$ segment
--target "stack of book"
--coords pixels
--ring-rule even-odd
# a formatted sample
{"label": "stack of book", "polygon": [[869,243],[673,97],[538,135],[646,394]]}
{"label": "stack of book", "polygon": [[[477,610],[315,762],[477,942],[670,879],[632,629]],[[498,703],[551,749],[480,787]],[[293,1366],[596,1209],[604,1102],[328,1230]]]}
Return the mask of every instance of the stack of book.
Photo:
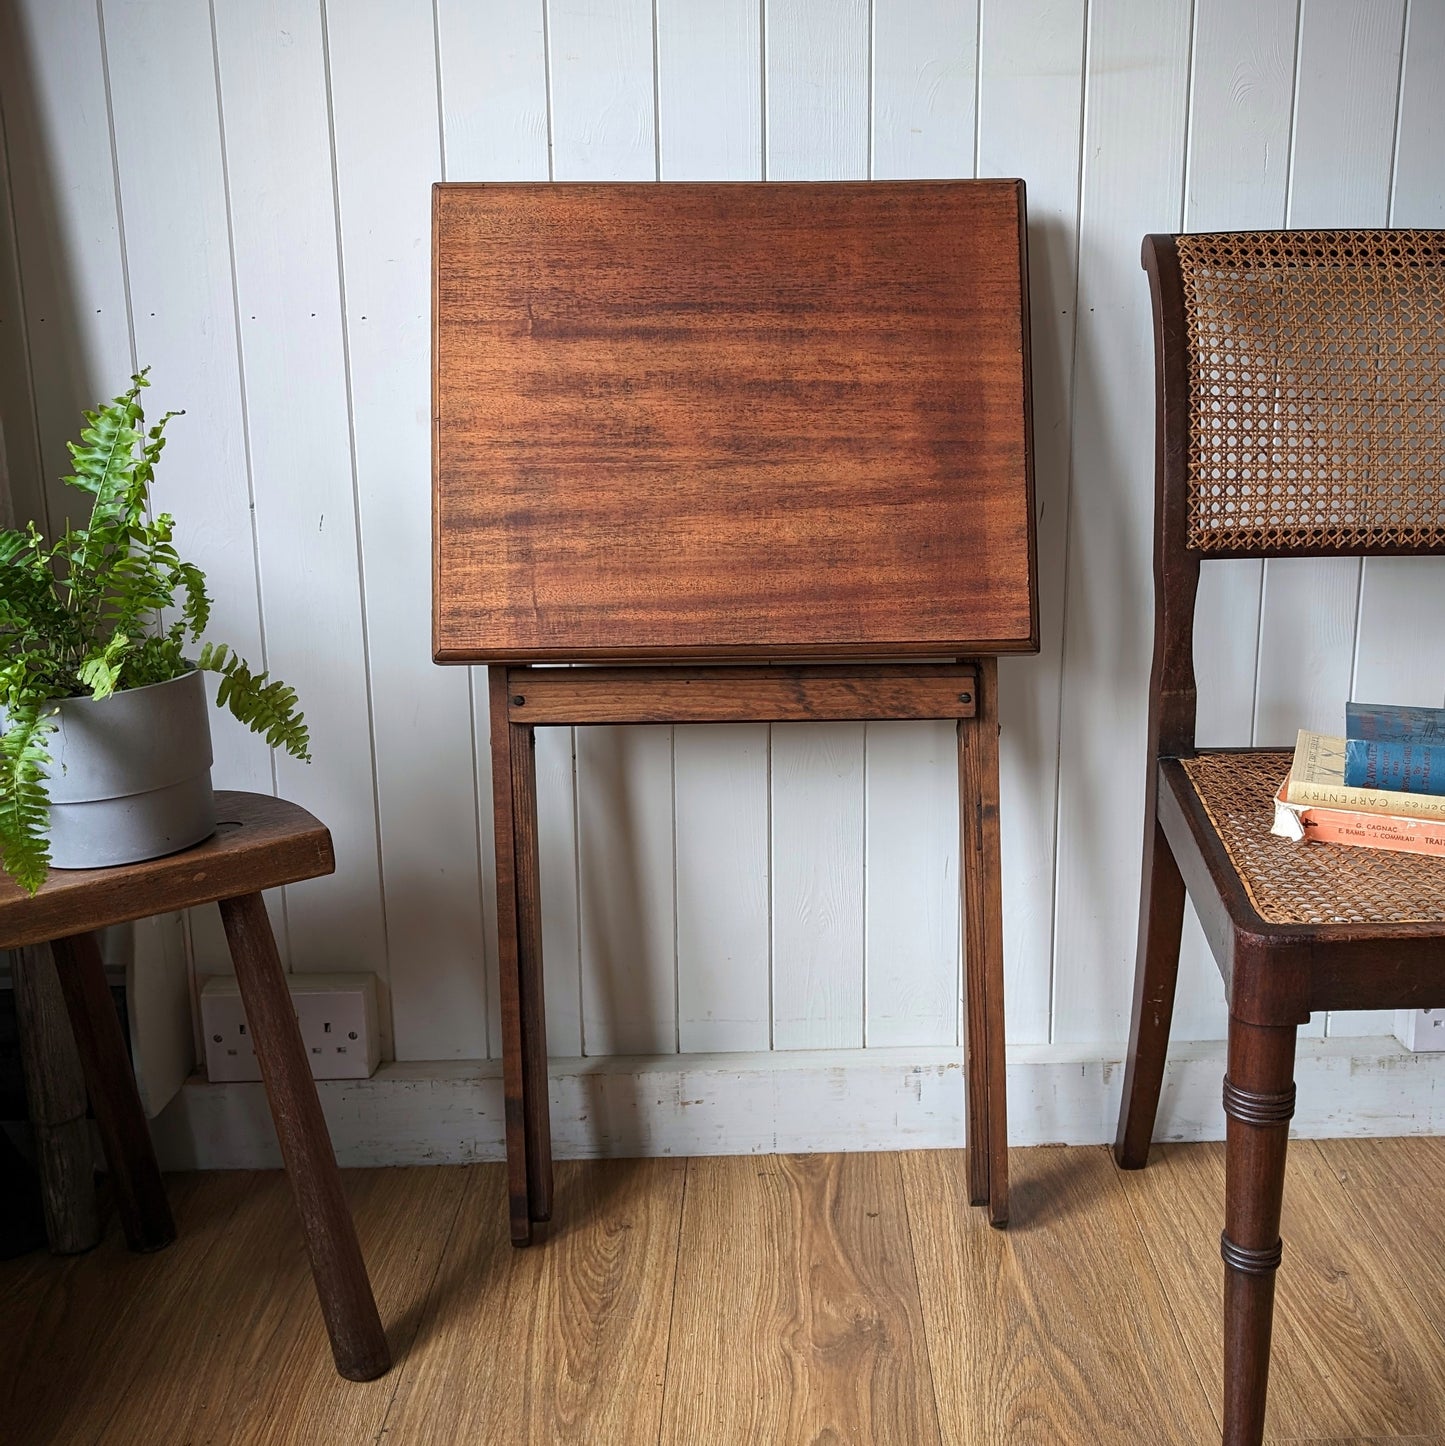
{"label": "stack of book", "polygon": [[1445,710],[1348,704],[1345,739],[1301,730],[1289,776],[1276,795],[1273,833],[1297,841],[1321,841],[1445,856]]}

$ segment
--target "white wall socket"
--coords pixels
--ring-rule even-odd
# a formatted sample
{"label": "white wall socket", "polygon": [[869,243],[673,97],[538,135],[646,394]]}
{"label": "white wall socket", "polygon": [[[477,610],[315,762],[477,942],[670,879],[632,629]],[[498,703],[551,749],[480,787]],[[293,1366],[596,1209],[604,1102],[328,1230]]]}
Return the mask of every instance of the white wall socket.
{"label": "white wall socket", "polygon": [[1445,1008],[1411,1010],[1401,1009],[1396,1011],[1395,1035],[1412,1052],[1426,1052],[1445,1051]]}
{"label": "white wall socket", "polygon": [[[380,1059],[379,1021],[374,973],[297,973],[287,978],[304,1046],[316,1079],[365,1079],[375,1071]],[[211,1083],[259,1080],[261,1076],[235,977],[223,974],[205,979],[199,996],[205,1042],[207,1075]]]}

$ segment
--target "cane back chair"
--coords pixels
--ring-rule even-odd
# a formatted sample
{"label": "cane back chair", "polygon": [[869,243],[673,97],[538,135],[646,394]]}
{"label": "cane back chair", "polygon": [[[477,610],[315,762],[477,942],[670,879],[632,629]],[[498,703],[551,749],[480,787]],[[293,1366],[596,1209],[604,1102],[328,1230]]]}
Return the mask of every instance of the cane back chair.
{"label": "cane back chair", "polygon": [[1288,1123],[1293,1113],[1296,1029],[1316,1010],[1445,1005],[1445,860],[1327,844],[1298,845],[1270,835],[1272,796],[1289,771],[1287,750],[1197,750],[1193,619],[1201,559],[1439,554],[1445,545],[1445,232],[1379,230],[1146,236],[1142,254],[1152,293],[1157,362],[1156,605],[1139,941],[1132,1026],[1115,1155],[1124,1169],[1145,1165],[1157,1111],[1175,991],[1185,896],[1192,898],[1225,984],[1229,1009],[1225,1231],[1225,1441],[1233,1446],[1262,1440]]}

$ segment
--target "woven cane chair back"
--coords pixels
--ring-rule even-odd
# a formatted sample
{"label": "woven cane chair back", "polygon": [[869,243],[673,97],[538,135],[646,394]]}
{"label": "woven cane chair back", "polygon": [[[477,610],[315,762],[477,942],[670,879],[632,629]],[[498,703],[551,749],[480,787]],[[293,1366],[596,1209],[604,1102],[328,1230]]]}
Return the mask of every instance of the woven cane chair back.
{"label": "woven cane chair back", "polygon": [[1339,230],[1179,235],[1176,243],[1187,338],[1187,547],[1202,555],[1445,551],[1445,231]]}

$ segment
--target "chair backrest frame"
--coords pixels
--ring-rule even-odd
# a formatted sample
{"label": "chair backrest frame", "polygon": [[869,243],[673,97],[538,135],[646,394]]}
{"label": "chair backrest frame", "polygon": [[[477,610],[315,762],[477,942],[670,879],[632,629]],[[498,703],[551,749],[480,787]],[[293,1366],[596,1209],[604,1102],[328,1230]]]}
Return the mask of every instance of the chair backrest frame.
{"label": "chair backrest frame", "polygon": [[[1195,752],[1197,689],[1193,658],[1193,628],[1201,561],[1216,558],[1241,559],[1445,555],[1445,542],[1355,541],[1346,546],[1324,541],[1202,547],[1191,542],[1190,461],[1193,432],[1190,338],[1183,270],[1175,234],[1151,234],[1144,237],[1141,260],[1150,282],[1154,329],[1156,373],[1156,471],[1154,573],[1155,595],[1155,641],[1150,686],[1149,734],[1153,757],[1189,757]],[[1445,497],[1444,474],[1437,484]]]}

